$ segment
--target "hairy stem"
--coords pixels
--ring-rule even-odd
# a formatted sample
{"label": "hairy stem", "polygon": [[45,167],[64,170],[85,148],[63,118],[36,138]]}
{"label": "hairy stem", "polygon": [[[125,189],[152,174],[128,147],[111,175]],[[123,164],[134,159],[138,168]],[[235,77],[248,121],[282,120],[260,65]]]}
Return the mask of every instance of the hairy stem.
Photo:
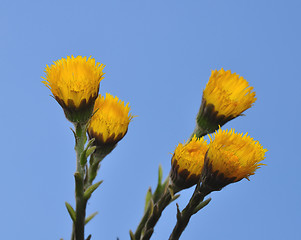
{"label": "hairy stem", "polygon": [[[146,222],[145,226],[142,232],[140,239],[143,240],[149,240],[152,235],[154,231],[154,228],[159,219],[160,218],[163,211],[171,202],[172,198],[171,194],[168,188],[166,188],[166,190],[164,193],[155,205],[154,205],[152,213]],[[135,240],[140,240],[138,239],[137,239]]]}
{"label": "hairy stem", "polygon": [[178,207],[177,210],[177,221],[175,226],[169,238],[169,240],[178,240],[188,224],[191,217],[194,214],[200,209],[196,210],[199,205],[204,199],[204,197],[210,193],[212,191],[202,185],[198,184],[197,185],[193,194],[189,202],[182,212],[181,213]]}
{"label": "hairy stem", "polygon": [[86,206],[87,202],[84,198],[84,184],[85,166],[81,166],[81,156],[84,150],[84,147],[87,139],[86,134],[86,125],[83,125],[79,123],[78,122],[75,126],[76,143],[75,147],[76,155],[76,171],[74,175],[75,179],[75,192],[76,208],[75,210],[76,214],[76,218],[75,222],[73,226],[73,231],[72,236],[74,236],[74,240],[84,240],[84,230],[85,224]]}

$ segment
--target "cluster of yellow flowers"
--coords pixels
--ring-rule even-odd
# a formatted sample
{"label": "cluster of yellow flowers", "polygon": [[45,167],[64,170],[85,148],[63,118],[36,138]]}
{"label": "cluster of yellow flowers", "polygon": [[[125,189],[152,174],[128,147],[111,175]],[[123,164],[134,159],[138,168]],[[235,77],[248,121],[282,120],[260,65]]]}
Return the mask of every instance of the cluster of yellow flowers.
{"label": "cluster of yellow flowers", "polygon": [[[102,182],[93,183],[96,177],[101,162],[115,147],[120,140],[124,137],[127,132],[129,124],[133,117],[130,113],[130,107],[118,98],[106,93],[105,97],[99,94],[100,83],[103,78],[103,74],[104,64],[96,63],[94,58],[88,58],[80,56],[72,57],[63,58],[55,62],[51,66],[47,66],[45,71],[46,75],[44,83],[49,88],[57,102],[61,105],[67,119],[73,123],[75,128],[73,131],[75,139],[76,163],[75,182],[75,211],[70,203],[65,203],[67,209],[73,222],[72,239],[85,240],[84,234],[85,224],[97,214],[95,213],[86,218],[86,205],[92,194],[99,186]],[[87,133],[90,139],[87,145]],[[86,162],[90,156],[89,164]]]}
{"label": "cluster of yellow flowers", "polygon": [[44,83],[51,91],[55,99],[62,107],[67,119],[74,123],[87,123],[89,120],[88,134],[91,139],[95,137],[95,142],[97,146],[115,145],[124,137],[127,132],[129,123],[133,117],[129,112],[131,108],[118,98],[106,93],[106,97],[99,95],[99,85],[104,76],[103,70],[105,66],[95,62],[95,59],[78,56],[76,57],[71,56],[57,61],[51,67],[47,66],[45,71],[46,75]]}
{"label": "cluster of yellow flowers", "polygon": [[[212,71],[211,76],[203,92],[202,103],[197,118],[197,126],[193,136],[186,144],[179,144],[175,150],[171,161],[172,165],[170,177],[174,185],[181,189],[190,187],[200,181],[217,190],[232,182],[237,182],[254,174],[255,170],[259,168],[267,150],[249,136],[235,133],[234,130],[221,130],[220,126],[240,115],[256,101],[255,93],[244,78],[235,73],[221,69]],[[133,117],[129,112],[131,107],[106,92],[106,97],[99,95],[99,85],[104,76],[103,70],[105,66],[95,62],[95,59],[78,56],[76,57],[71,56],[57,61],[45,70],[46,75],[44,83],[51,91],[53,96],[62,107],[68,120],[74,123],[89,122],[88,133],[90,139],[95,138],[96,146],[113,146],[125,136],[129,124]],[[202,137],[215,131],[209,143]]]}
{"label": "cluster of yellow flowers", "polygon": [[[178,236],[172,239],[178,239],[188,223],[191,216],[211,201],[202,202],[204,197],[211,192],[220,190],[228,184],[240,181],[244,178],[249,179],[262,164],[267,150],[250,136],[236,133],[232,130],[222,130],[221,126],[240,115],[246,110],[251,107],[256,100],[255,93],[246,80],[235,73],[221,69],[212,71],[211,76],[203,92],[202,102],[196,120],[196,126],[190,139],[184,144],[180,143],[176,148],[171,160],[171,170],[166,182],[162,183],[160,173],[157,188],[155,192],[148,191],[145,214],[140,223],[134,235],[131,231],[131,239],[149,239],[153,232],[154,227],[160,217],[162,212],[168,204],[177,198],[174,193],[197,184],[196,190],[186,208],[180,213],[178,209],[177,223],[171,236]],[[50,90],[57,102],[61,105],[67,119],[75,125],[74,133],[76,141],[75,148],[77,155],[77,169],[75,174],[76,192],[76,211],[69,203],[65,203],[73,222],[72,239],[84,239],[84,230],[85,222],[92,219],[94,215],[85,219],[85,212],[87,201],[102,182],[93,183],[100,165],[100,161],[113,150],[116,145],[127,133],[129,124],[134,117],[130,114],[130,105],[107,93],[103,96],[99,94],[100,83],[104,77],[103,70],[105,66],[95,62],[95,59],[78,56],[76,57],[71,56],[57,61],[45,70],[46,75],[43,82]],[[209,144],[204,138],[205,134],[209,136]],[[90,139],[86,146],[87,137],[87,133]],[[87,157],[91,157],[88,166]]]}
{"label": "cluster of yellow flowers", "polygon": [[[207,184],[214,189],[219,189],[232,182],[237,182],[254,174],[255,170],[259,168],[267,150],[249,136],[235,133],[234,131],[221,130],[220,126],[240,115],[256,101],[255,93],[244,78],[235,73],[221,69],[212,71],[211,76],[203,92],[202,103],[197,118],[197,126],[193,136],[186,144],[179,144],[175,150],[172,159],[172,169],[170,175],[172,182],[179,188],[188,188],[202,180],[203,184]],[[106,97],[99,95],[99,85],[104,76],[103,70],[105,66],[95,62],[95,59],[78,56],[76,57],[71,56],[57,61],[45,70],[46,75],[44,83],[51,91],[53,96],[62,107],[68,120],[74,123],[85,122],[89,121],[88,134],[90,138],[95,138],[96,146],[113,146],[125,136],[129,124],[133,117],[129,112],[131,107],[106,92]],[[216,131],[210,139],[210,143],[204,140],[203,136]]]}
{"label": "cluster of yellow flowers", "polygon": [[[266,150],[261,145],[246,134],[245,135],[236,133],[232,130],[221,130],[220,127],[230,120],[240,115],[252,105],[256,101],[255,94],[247,81],[235,73],[221,69],[220,71],[212,71],[212,74],[203,93],[202,103],[197,118],[197,125],[192,138],[184,145],[180,143],[175,150],[171,162],[172,167],[170,174],[171,181],[176,189],[182,189],[190,187],[200,182],[213,190],[219,190],[230,183],[237,182],[244,178],[249,179],[249,176],[254,174],[256,169],[263,165],[261,162],[265,157]],[[209,145],[203,136],[216,131],[212,136],[209,135],[210,141]]]}

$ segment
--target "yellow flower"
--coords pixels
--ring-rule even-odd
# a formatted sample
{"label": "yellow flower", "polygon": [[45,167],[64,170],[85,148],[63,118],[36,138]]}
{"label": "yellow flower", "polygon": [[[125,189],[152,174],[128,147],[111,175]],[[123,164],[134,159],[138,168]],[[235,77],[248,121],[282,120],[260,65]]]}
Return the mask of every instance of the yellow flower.
{"label": "yellow flower", "polygon": [[95,103],[94,110],[95,114],[92,116],[88,130],[88,134],[90,138],[95,138],[95,142],[96,146],[103,147],[113,147],[124,137],[127,132],[129,124],[133,117],[130,113],[129,115],[130,108],[128,104],[124,105],[124,102],[113,96],[107,93],[106,92],[106,97],[99,95]]}
{"label": "yellow flower", "polygon": [[199,182],[204,162],[204,157],[208,149],[207,141],[202,138],[198,139],[195,135],[189,142],[184,145],[180,143],[176,148],[172,157],[171,161],[172,169],[171,167],[170,177],[172,182],[178,189],[182,189],[191,187]]}
{"label": "yellow flower", "polygon": [[202,176],[202,182],[213,189],[218,190],[230,183],[237,182],[244,178],[249,180],[249,176],[254,175],[255,171],[262,165],[261,161],[264,160],[266,151],[259,142],[254,140],[250,136],[236,133],[231,129],[230,131],[226,130],[223,131],[220,129],[213,134],[214,140],[210,137],[210,142],[208,151],[206,155]]}
{"label": "yellow flower", "polygon": [[[209,80],[203,93],[202,103],[198,114],[197,121],[198,125],[203,133],[202,135],[213,132],[218,129],[219,124],[221,126],[232,119],[242,114],[246,110],[251,107],[256,100],[255,96],[255,92],[252,92],[253,88],[254,87],[250,87],[248,82],[242,77],[235,73],[232,74],[230,70],[225,71],[222,69],[218,71],[216,70],[213,71]],[[199,134],[196,135],[200,138]]]}
{"label": "yellow flower", "polygon": [[49,68],[48,64],[45,70],[46,75],[44,83],[51,91],[54,97],[64,110],[66,117],[73,122],[78,122],[87,121],[91,116],[95,100],[98,95],[100,82],[103,78],[104,73],[103,72],[104,64],[96,63],[94,58],[88,58],[80,56],[75,57],[71,56],[70,58],[68,55],[67,59],[63,58],[55,62]]}
{"label": "yellow flower", "polygon": [[255,96],[255,92],[252,92],[253,88],[254,87],[250,87],[248,82],[242,77],[235,73],[232,74],[230,70],[225,71],[222,69],[219,71],[215,70],[213,71],[204,91],[203,96],[207,104],[212,104],[215,108],[219,115],[222,115],[236,117],[246,110],[251,107],[256,100]]}

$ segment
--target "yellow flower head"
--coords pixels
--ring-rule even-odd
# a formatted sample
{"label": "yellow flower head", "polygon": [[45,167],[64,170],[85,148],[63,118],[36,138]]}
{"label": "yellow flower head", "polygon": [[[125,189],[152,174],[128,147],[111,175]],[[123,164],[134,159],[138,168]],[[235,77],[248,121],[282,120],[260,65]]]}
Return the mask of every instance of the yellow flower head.
{"label": "yellow flower head", "polygon": [[[94,59],[90,57],[88,58],[80,56],[75,57],[71,56],[70,58],[68,55],[67,59],[63,58],[55,62],[49,68],[48,64],[45,70],[46,75],[44,83],[51,91],[54,97],[63,108],[67,117],[70,121],[75,122],[83,117],[82,115],[87,115],[86,118],[90,118],[94,103],[98,95],[100,82],[103,78],[104,73],[103,72],[104,64],[96,63]],[[84,111],[86,108],[90,114],[90,116]]]}
{"label": "yellow flower head", "polygon": [[198,137],[202,136],[209,133],[213,132],[230,120],[240,115],[246,110],[251,107],[256,100],[255,96],[255,92],[252,92],[253,88],[249,86],[249,84],[246,80],[235,73],[232,74],[230,70],[225,71],[222,69],[218,71],[216,70],[213,71],[209,80],[203,93],[202,103],[197,117],[198,131],[196,132]]}
{"label": "yellow flower head", "polygon": [[177,188],[181,189],[188,188],[198,183],[202,170],[204,162],[204,157],[208,149],[207,141],[202,138],[198,139],[195,135],[191,140],[191,141],[185,144],[180,143],[176,148],[172,157],[171,161],[172,169],[171,167],[170,177],[173,183]]}
{"label": "yellow flower head", "polygon": [[249,180],[249,176],[254,175],[255,171],[262,165],[261,161],[264,160],[266,151],[259,142],[254,140],[250,136],[236,133],[231,129],[230,131],[226,130],[223,131],[220,129],[213,134],[214,140],[210,137],[210,142],[208,151],[206,155],[202,176],[203,183],[214,189],[218,190],[230,183],[237,182],[244,178]]}
{"label": "yellow flower head", "polygon": [[250,87],[248,82],[242,77],[235,73],[232,74],[230,70],[225,71],[222,69],[218,71],[216,70],[213,71],[204,91],[203,92],[203,97],[207,104],[212,104],[219,115],[229,116],[236,117],[246,110],[251,107],[256,100],[255,96],[255,92],[252,92],[253,88],[254,87]]}
{"label": "yellow flower head", "polygon": [[88,129],[88,133],[90,138],[95,138],[96,146],[102,146],[109,145],[114,146],[124,137],[127,132],[129,123],[133,117],[130,113],[129,115],[130,108],[128,104],[124,105],[124,102],[113,96],[107,93],[106,92],[106,97],[99,95],[95,102],[94,111],[95,113],[92,117]]}

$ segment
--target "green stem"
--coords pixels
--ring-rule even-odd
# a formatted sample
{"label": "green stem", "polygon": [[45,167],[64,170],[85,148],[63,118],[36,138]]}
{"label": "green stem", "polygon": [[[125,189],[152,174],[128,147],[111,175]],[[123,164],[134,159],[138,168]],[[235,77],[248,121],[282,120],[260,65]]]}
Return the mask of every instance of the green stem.
{"label": "green stem", "polygon": [[94,152],[90,157],[90,165],[88,169],[87,170],[85,182],[85,189],[86,189],[91,186],[94,180],[95,179],[100,166],[100,162],[115,148],[116,144],[103,147],[97,146]]}
{"label": "green stem", "polygon": [[76,239],[74,237],[75,231],[75,227],[73,223],[72,230],[71,240],[72,240]]}
{"label": "green stem", "polygon": [[76,211],[76,219],[73,228],[74,239],[77,240],[84,240],[84,230],[85,224],[86,206],[87,202],[84,198],[84,184],[85,166],[81,166],[81,156],[84,150],[84,147],[87,139],[86,132],[86,125],[84,124],[77,123],[75,125],[76,143],[75,147],[76,155],[76,171],[74,175],[75,179],[75,190],[76,208],[75,213]]}
{"label": "green stem", "polygon": [[207,133],[208,135],[208,132],[197,125],[196,126],[191,136],[190,137],[189,141],[192,139],[195,134],[197,138],[201,138],[201,137],[206,135]]}
{"label": "green stem", "polygon": [[166,188],[166,190],[164,193],[155,205],[154,205],[152,213],[146,222],[145,226],[143,230],[140,238],[136,238],[136,240],[142,239],[140,240],[149,240],[152,235],[154,231],[154,228],[156,224],[161,216],[164,209],[171,203],[172,197],[170,192],[168,188]]}
{"label": "green stem", "polygon": [[100,166],[100,162],[102,161],[104,157],[100,158],[96,158],[95,154],[92,154],[90,157],[90,165],[88,169],[87,175],[86,176],[85,189],[86,189],[91,186],[95,178],[96,178],[97,172]]}
{"label": "green stem", "polygon": [[151,207],[151,203],[150,203],[147,208],[147,209],[144,214],[135,232],[134,237],[135,240],[139,240],[140,239],[143,228],[144,228],[149,216],[150,216],[150,214],[153,208],[153,204]]}
{"label": "green stem", "polygon": [[[163,183],[162,182],[162,178],[163,174],[161,165],[160,167],[159,165],[158,178],[158,183],[155,192],[152,194],[151,188],[149,188],[146,197],[144,212],[143,216],[135,232],[135,234],[131,232],[130,233],[131,239],[134,240],[140,240],[142,233],[144,235],[147,222],[154,212],[154,209],[157,209],[158,205],[158,201],[168,192],[169,195],[170,193],[170,189],[168,189],[173,187],[169,185],[169,176],[167,176],[167,177]],[[170,200],[174,200],[179,196],[173,196]],[[168,205],[171,201],[165,204],[167,204]],[[164,210],[163,208],[162,211]]]}
{"label": "green stem", "polygon": [[177,222],[169,238],[169,240],[178,240],[188,224],[190,219],[192,215],[196,213],[196,210],[199,204],[203,201],[204,197],[210,193],[211,191],[203,185],[197,184],[197,185],[193,194],[189,202],[182,212],[180,212],[178,208],[177,211]]}

